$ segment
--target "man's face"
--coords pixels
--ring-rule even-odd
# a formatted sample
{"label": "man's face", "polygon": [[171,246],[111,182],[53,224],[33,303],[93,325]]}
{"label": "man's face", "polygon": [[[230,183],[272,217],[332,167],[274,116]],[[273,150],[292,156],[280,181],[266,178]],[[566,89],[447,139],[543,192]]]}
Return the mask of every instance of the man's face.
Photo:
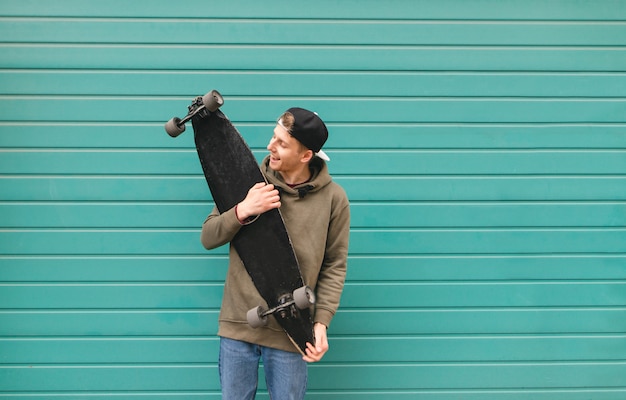
{"label": "man's face", "polygon": [[269,143],[267,149],[270,153],[270,158],[269,165],[272,170],[284,173],[290,173],[302,168],[302,164],[308,161],[304,158],[308,150],[295,138],[288,133],[285,128],[277,124],[274,130],[274,134]]}

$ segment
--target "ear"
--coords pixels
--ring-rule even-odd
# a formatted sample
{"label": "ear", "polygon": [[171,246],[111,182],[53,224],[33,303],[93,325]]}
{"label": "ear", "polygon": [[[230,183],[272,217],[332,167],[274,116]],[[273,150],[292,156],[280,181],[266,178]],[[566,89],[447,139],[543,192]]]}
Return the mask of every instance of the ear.
{"label": "ear", "polygon": [[309,161],[313,158],[314,154],[312,150],[308,149],[302,154],[301,161],[303,163],[309,163]]}

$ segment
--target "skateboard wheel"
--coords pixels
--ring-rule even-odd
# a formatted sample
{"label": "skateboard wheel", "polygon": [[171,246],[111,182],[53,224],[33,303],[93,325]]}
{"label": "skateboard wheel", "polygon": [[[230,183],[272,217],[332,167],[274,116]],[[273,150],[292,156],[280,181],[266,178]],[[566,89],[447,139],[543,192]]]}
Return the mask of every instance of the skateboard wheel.
{"label": "skateboard wheel", "polygon": [[253,328],[258,328],[267,324],[267,316],[262,316],[264,309],[260,306],[250,309],[247,313],[247,321],[249,325]]}
{"label": "skateboard wheel", "polygon": [[165,129],[168,134],[172,137],[176,137],[178,136],[185,131],[185,125],[181,123],[181,119],[177,117],[175,117],[171,119],[165,124]]}
{"label": "skateboard wheel", "polygon": [[316,303],[315,302],[315,295],[312,289],[308,286],[304,286],[297,289],[293,292],[293,296],[295,304],[298,309],[305,309]]}
{"label": "skateboard wheel", "polygon": [[220,93],[216,90],[212,90],[212,91],[208,93],[203,96],[202,101],[204,105],[210,112],[214,112],[224,104],[224,100]]}

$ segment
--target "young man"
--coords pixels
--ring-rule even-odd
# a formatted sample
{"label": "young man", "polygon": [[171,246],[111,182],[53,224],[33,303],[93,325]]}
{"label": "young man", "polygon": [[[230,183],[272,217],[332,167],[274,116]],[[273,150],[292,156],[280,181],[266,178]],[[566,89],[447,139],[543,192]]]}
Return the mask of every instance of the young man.
{"label": "young man", "polygon": [[253,399],[257,389],[259,360],[262,359],[270,397],[275,400],[304,398],[307,379],[307,362],[320,361],[328,349],[327,329],[338,307],[346,275],[350,216],[348,199],[343,189],[330,178],[326,163],[329,159],[321,149],[328,137],[327,127],[316,113],[300,108],[290,108],[279,119],[267,148],[270,154],[262,161],[261,168],[268,183],[260,182],[252,187],[245,198],[233,208],[220,214],[215,208],[203,224],[201,238],[204,247],[211,249],[230,242],[244,224],[254,223],[254,217],[272,209],[280,208],[288,232],[306,285],[316,291],[316,302],[314,315],[316,343],[310,343],[304,357],[298,352],[275,320],[271,317],[266,327],[254,329],[247,324],[246,314],[249,309],[264,303],[234,248],[230,246],[229,265],[219,320],[220,352],[219,365],[223,399]]}

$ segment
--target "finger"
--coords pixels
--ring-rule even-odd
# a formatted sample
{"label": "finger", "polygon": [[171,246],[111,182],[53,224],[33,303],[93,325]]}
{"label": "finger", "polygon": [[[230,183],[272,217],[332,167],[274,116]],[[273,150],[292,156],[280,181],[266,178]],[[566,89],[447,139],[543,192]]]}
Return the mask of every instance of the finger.
{"label": "finger", "polygon": [[321,351],[322,345],[322,340],[321,335],[316,335],[315,340],[316,338],[316,343],[315,345],[316,349],[318,352]]}
{"label": "finger", "polygon": [[309,356],[313,358],[317,358],[319,356],[319,352],[317,348],[310,343],[307,343],[307,347],[306,352]]}
{"label": "finger", "polygon": [[269,198],[269,202],[272,203],[279,203],[280,201],[280,196],[273,196]]}
{"label": "finger", "polygon": [[262,182],[255,184],[255,186],[254,187],[258,189],[263,193],[269,193],[274,190],[276,190],[272,184],[267,184],[263,182]]}
{"label": "finger", "polygon": [[266,186],[265,182],[259,182],[255,184],[254,184],[251,189],[259,189],[264,187],[265,186]]}
{"label": "finger", "polygon": [[307,343],[306,355],[304,357],[303,355],[303,360],[307,362],[316,362],[320,360],[321,358],[317,353],[317,352],[314,346],[309,343]]}
{"label": "finger", "polygon": [[327,341],[322,339],[318,339],[316,342],[316,350],[321,353],[322,352],[326,351],[328,349],[328,345]]}

